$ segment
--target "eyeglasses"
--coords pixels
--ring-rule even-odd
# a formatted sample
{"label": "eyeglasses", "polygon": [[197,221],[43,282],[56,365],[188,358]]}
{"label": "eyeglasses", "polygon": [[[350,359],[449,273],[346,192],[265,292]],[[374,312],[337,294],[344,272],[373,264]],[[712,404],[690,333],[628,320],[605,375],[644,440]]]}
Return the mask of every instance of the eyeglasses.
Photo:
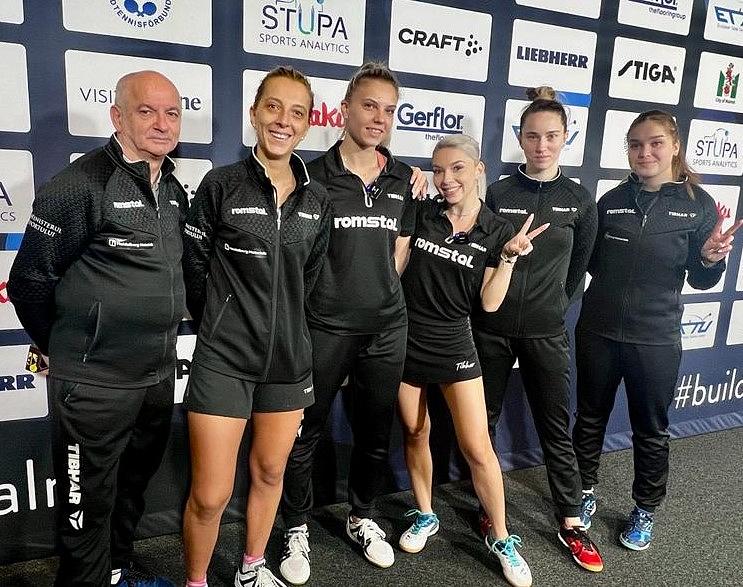
{"label": "eyeglasses", "polygon": [[469,244],[469,232],[460,231],[449,236],[444,239],[445,244]]}

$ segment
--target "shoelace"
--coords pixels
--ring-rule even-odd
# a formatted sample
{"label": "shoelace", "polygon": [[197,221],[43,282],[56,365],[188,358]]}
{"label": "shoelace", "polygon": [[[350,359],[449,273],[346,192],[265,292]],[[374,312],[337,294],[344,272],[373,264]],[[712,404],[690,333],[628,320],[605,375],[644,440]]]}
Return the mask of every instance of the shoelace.
{"label": "shoelace", "polygon": [[[513,567],[521,566],[521,561],[515,550],[516,546],[521,546],[523,540],[517,535],[509,535],[507,538],[501,541],[494,541],[490,547],[493,552],[497,551],[504,555],[508,558],[509,564]],[[498,548],[500,544],[502,544],[502,548]]]}
{"label": "shoelace", "polygon": [[424,513],[417,509],[412,509],[405,513],[406,517],[416,516],[412,527],[410,531],[414,534],[417,534],[424,528],[434,524],[437,520],[436,514],[432,513]]}
{"label": "shoelace", "polygon": [[386,535],[373,520],[366,518],[360,521],[357,527],[352,530],[364,541],[364,546],[366,546],[375,539],[379,539],[383,540],[386,536]]}
{"label": "shoelace", "polygon": [[632,526],[632,530],[637,530],[648,533],[651,532],[653,524],[653,518],[642,512],[634,511],[631,516],[630,522]]}
{"label": "shoelace", "polygon": [[256,580],[254,583],[254,587],[287,587],[286,584],[281,581],[277,578],[263,565],[262,565],[256,569]]}
{"label": "shoelace", "polygon": [[306,555],[311,551],[308,543],[307,534],[301,531],[287,532],[287,542],[284,551],[284,559],[298,551]]}
{"label": "shoelace", "polygon": [[580,542],[584,550],[593,550],[593,545],[586,531],[583,527],[579,526],[575,526],[569,529],[576,536]]}

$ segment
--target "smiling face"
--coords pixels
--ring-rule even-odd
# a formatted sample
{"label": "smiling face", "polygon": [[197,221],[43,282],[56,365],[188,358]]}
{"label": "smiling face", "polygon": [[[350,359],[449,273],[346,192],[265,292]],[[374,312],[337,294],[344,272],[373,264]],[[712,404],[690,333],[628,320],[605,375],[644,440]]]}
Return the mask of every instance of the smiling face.
{"label": "smiling face", "polygon": [[274,77],[267,80],[260,99],[250,109],[250,121],[256,132],[258,156],[267,160],[288,160],[293,151],[309,129],[309,117],[312,99],[305,85],[298,81],[285,77]]}
{"label": "smiling face", "polygon": [[434,154],[432,161],[434,185],[438,191],[446,200],[448,206],[461,204],[467,207],[475,203],[479,196],[479,180],[484,170],[484,164],[480,161],[475,161],[462,149],[451,147],[446,147],[437,150]]}
{"label": "smiling face", "polygon": [[391,130],[398,97],[396,89],[389,81],[367,78],[360,81],[349,98],[341,102],[341,110],[345,120],[345,131],[358,146],[362,148],[375,147],[384,142]]}
{"label": "smiling face", "polygon": [[125,155],[132,160],[144,160],[148,162],[161,163],[165,156],[175,148],[178,142],[181,125],[181,107],[179,94],[173,83],[157,72],[146,71],[124,76],[117,86],[116,103],[110,108],[110,116]]}
{"label": "smiling face", "polygon": [[647,120],[633,127],[627,138],[629,164],[634,173],[646,184],[650,186],[658,186],[664,183],[674,181],[673,164],[674,157],[678,156],[680,149],[680,144],[669,132],[664,125],[652,120]]}
{"label": "smiling face", "polygon": [[524,152],[526,160],[526,173],[531,176],[538,176],[550,178],[557,174],[559,163],[559,158],[567,138],[567,132],[559,115],[549,111],[540,111],[529,114],[526,118],[520,130],[519,142]]}

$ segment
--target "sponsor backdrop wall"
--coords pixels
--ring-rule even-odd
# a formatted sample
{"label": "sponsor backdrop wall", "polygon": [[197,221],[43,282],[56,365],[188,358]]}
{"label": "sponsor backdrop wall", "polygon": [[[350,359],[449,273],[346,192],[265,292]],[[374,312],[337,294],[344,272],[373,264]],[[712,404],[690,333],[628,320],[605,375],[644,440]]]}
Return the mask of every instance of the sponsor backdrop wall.
{"label": "sponsor backdrop wall", "polygon": [[[5,292],[8,272],[22,237],[36,188],[79,154],[102,144],[111,131],[108,114],[118,76],[144,67],[162,71],[180,87],[184,116],[177,175],[191,195],[208,169],[242,158],[254,138],[245,116],[260,77],[278,63],[292,63],[310,75],[317,96],[311,131],[302,146],[308,159],[331,146],[342,130],[339,105],[348,77],[365,58],[385,59],[398,74],[403,85],[390,149],[407,161],[428,170],[432,147],[444,135],[466,132],[481,140],[490,179],[512,172],[522,157],[516,139],[526,86],[553,85],[569,109],[569,136],[562,160],[566,173],[600,196],[628,174],[623,134],[635,114],[658,105],[674,112],[687,143],[686,154],[729,224],[738,211],[743,161],[743,0],[427,0],[158,0],[148,1],[98,0],[2,0],[0,12],[0,455],[0,563],[51,553],[54,486],[49,453],[49,426],[44,377],[24,371],[28,342]],[[688,435],[743,424],[743,263],[738,239],[722,283],[705,293],[684,288],[683,361],[671,415],[674,435]],[[182,410],[177,408],[169,453],[151,488],[143,534],[177,531],[187,478],[187,444]],[[496,445],[507,468],[536,463],[542,458],[515,370]],[[350,439],[342,400],[338,402],[317,478],[324,499],[342,498]],[[460,474],[456,457],[451,460],[451,436],[444,411],[437,407],[435,420],[438,481]],[[195,337],[185,322],[178,345],[176,404],[181,402]],[[626,447],[629,439],[625,402],[620,394],[605,448]],[[389,490],[408,487],[398,438],[393,451]],[[241,470],[229,514],[239,517],[247,481]],[[569,316],[571,327],[578,311],[574,305]]]}

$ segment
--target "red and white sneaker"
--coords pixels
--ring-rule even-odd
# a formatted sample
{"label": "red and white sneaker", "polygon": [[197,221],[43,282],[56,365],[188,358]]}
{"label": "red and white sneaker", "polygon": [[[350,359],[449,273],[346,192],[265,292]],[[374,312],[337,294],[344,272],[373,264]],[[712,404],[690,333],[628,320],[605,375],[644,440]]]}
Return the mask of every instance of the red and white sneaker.
{"label": "red and white sneaker", "polygon": [[573,558],[577,564],[588,571],[599,572],[603,570],[604,566],[602,557],[598,549],[589,537],[585,529],[580,526],[576,526],[568,528],[561,526],[558,532],[558,538],[561,543],[570,550]]}

